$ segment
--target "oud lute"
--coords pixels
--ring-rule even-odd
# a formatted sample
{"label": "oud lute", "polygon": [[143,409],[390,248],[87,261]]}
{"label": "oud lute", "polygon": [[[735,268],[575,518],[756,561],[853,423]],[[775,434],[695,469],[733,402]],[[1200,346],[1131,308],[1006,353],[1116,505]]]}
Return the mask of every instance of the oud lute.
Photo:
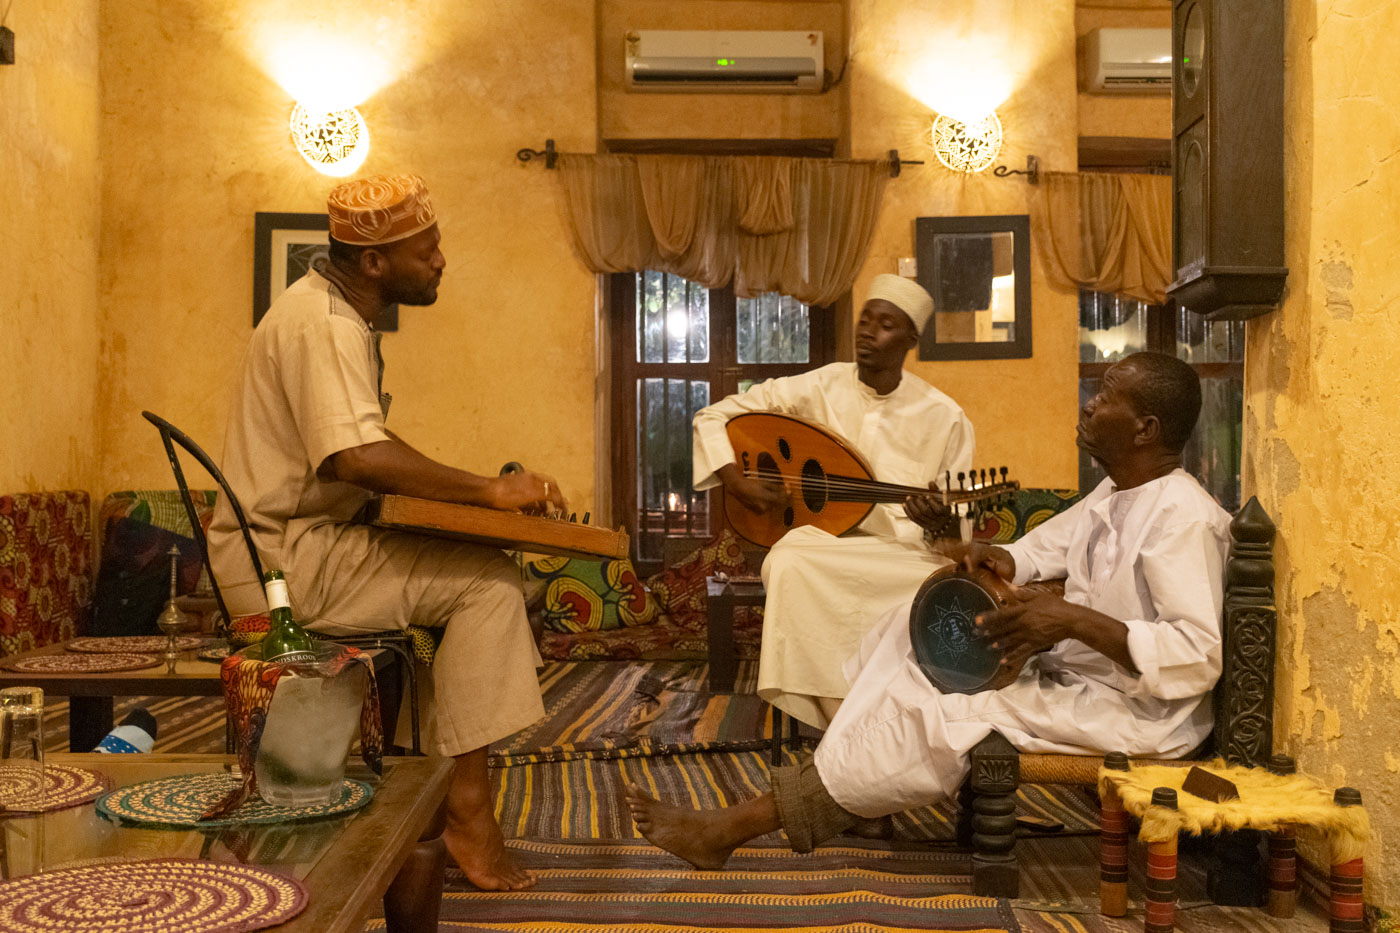
{"label": "oud lute", "polygon": [[[725,514],[733,530],[747,541],[768,548],[795,526],[813,525],[835,536],[854,530],[870,513],[876,504],[903,502],[908,496],[927,495],[930,489],[878,481],[870,464],[849,442],[822,426],[796,416],[765,412],[739,414],[727,423],[726,430],[742,474],[749,478],[782,484],[790,501],[786,508],[759,513],[751,510],[732,496],[725,496]],[[1006,481],[1004,468],[1001,482],[988,482],[971,489],[947,490],[942,500],[947,504],[978,504],[1001,498],[1020,486],[1014,481]]]}

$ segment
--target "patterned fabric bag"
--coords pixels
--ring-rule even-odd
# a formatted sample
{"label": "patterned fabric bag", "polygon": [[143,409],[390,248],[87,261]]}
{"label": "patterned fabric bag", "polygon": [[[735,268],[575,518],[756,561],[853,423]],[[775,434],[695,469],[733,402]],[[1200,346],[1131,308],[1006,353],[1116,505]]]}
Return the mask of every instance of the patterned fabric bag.
{"label": "patterned fabric bag", "polygon": [[278,681],[284,672],[291,671],[299,676],[334,677],[350,663],[364,664],[367,675],[367,687],[360,714],[361,752],[363,759],[376,774],[382,774],[383,735],[376,681],[370,658],[354,647],[335,646],[337,653],[329,662],[322,661],[314,665],[272,663],[235,654],[229,656],[221,664],[220,672],[229,730],[236,736],[238,761],[243,782],[204,813],[200,819],[218,819],[233,811],[251,796],[255,789],[255,766],[268,712]]}

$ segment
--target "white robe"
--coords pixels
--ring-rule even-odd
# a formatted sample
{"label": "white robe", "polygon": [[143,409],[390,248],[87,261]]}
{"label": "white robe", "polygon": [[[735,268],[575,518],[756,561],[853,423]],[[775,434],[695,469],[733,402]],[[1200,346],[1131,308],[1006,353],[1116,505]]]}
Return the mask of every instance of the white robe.
{"label": "white robe", "polygon": [[892,611],[870,632],[846,667],[851,689],[813,757],[822,782],[841,807],[862,816],[876,816],[925,805],[952,795],[967,775],[969,750],[995,729],[1022,751],[1100,754],[1118,749],[1132,755],[1181,757],[1203,742],[1213,726],[1209,693],[1221,671],[1222,582],[1230,518],[1184,470],[1131,489],[1116,492],[1108,479],[1082,501],[1006,548],[1016,561],[1016,583],[1067,576],[1066,598],[1125,622],[1135,674],[1075,640],[1066,640],[1030,660],[1017,681],[1000,690],[968,695],[939,693],[917,666],[908,631],[909,604]]}
{"label": "white robe", "polygon": [[[921,529],[904,514],[901,503],[876,505],[854,534],[838,538],[809,526],[793,529],[771,549],[762,569],[767,593],[758,685],[760,697],[799,719],[822,728],[828,723],[815,698],[846,696],[842,665],[883,610],[909,602],[922,581],[948,562],[925,546]],[[894,391],[882,396],[859,380],[855,363],[836,363],[796,376],[769,380],[703,409],[694,418],[694,489],[703,490],[720,484],[716,471],[736,458],[723,426],[733,417],[747,412],[774,411],[798,416],[823,424],[852,443],[869,461],[878,480],[919,487],[971,468],[974,437],[972,426],[955,401],[907,371]]]}

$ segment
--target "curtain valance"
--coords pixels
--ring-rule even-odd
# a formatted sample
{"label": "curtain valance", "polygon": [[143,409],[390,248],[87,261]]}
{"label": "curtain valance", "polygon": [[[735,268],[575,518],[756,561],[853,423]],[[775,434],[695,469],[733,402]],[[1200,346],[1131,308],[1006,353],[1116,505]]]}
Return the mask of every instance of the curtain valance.
{"label": "curtain valance", "polygon": [[1106,173],[1050,173],[1043,173],[1032,200],[1032,239],[1053,286],[1065,290],[1090,289],[1102,292],[1128,295],[1152,303],[1164,303],[1171,273],[1171,177],[1154,175]]}
{"label": "curtain valance", "polygon": [[610,155],[558,155],[558,169],[565,216],[576,251],[585,266],[595,273],[632,272],[656,268],[717,289],[732,283],[740,298],[775,290],[811,305],[828,305],[850,288],[869,248],[889,170],[889,162],[767,157]]}

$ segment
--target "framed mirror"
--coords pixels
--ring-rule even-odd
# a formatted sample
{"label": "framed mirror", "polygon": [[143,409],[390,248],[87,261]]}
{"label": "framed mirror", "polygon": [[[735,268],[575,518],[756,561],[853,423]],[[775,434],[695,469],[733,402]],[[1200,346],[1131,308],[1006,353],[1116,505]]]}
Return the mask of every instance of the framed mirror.
{"label": "framed mirror", "polygon": [[919,217],[915,224],[917,280],[934,298],[934,313],[920,338],[919,360],[947,360],[1028,358],[1032,355],[1029,215],[995,215],[968,217]]}

